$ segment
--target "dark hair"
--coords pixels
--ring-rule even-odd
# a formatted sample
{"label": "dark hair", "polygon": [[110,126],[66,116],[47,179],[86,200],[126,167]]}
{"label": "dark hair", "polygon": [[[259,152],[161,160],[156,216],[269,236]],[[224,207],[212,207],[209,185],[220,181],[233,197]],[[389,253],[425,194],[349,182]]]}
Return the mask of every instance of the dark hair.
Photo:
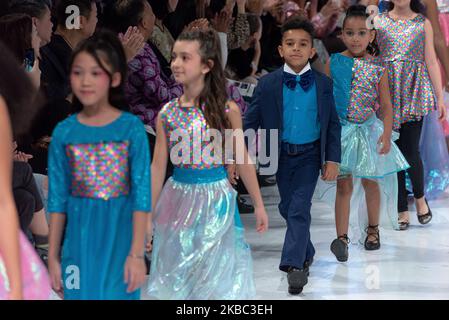
{"label": "dark hair", "polygon": [[152,8],[153,12],[157,19],[162,20],[169,14],[169,10],[168,5],[169,5],[168,0],[147,0],[150,5]]}
{"label": "dark hair", "polygon": [[117,33],[125,33],[129,26],[138,26],[143,18],[143,13],[145,9],[145,0],[118,0],[106,7],[105,27],[110,29]]}
{"label": "dark hair", "polygon": [[217,33],[211,29],[203,31],[192,31],[184,32],[178,37],[177,41],[197,41],[199,44],[199,53],[201,57],[202,63],[209,65],[211,60],[214,63],[211,69],[205,76],[205,85],[198,99],[197,104],[199,105],[210,128],[221,130],[230,128],[229,122],[225,110],[225,106],[228,100],[226,79],[222,68],[220,43]]}
{"label": "dark hair", "polygon": [[348,18],[362,18],[366,20],[369,16],[369,14],[367,12],[367,7],[363,5],[357,4],[356,5],[352,5],[347,9],[345,17],[343,21],[342,27],[343,29],[345,28],[345,24]]}
{"label": "dark hair", "polygon": [[52,4],[51,0],[17,0],[12,2],[9,9],[9,13],[23,13],[35,18],[39,19],[43,17],[47,9],[51,11]]}
{"label": "dark hair", "polygon": [[16,139],[21,135],[27,133],[33,119],[38,109],[36,105],[38,101],[36,95],[37,91],[30,79],[19,63],[18,63],[9,49],[0,41],[0,68],[1,72],[0,83],[0,94],[4,99],[7,105],[14,137]]}
{"label": "dark hair", "polygon": [[[104,72],[108,74],[111,81],[114,73],[119,72],[121,76],[121,82],[119,86],[115,87],[110,87],[108,100],[111,105],[121,110],[128,111],[129,107],[124,96],[124,84],[126,80],[127,72],[127,65],[125,53],[121,43],[116,34],[106,30],[103,30],[98,32],[91,37],[81,42],[72,54],[69,66],[71,71],[75,59],[80,53],[85,52],[92,56]],[[80,112],[83,108],[83,106],[77,97],[74,95],[73,106],[73,112]],[[112,71],[108,71],[104,65],[105,62],[110,67]]]}
{"label": "dark hair", "polygon": [[216,14],[220,13],[224,8],[226,4],[226,0],[211,0],[209,5],[206,9],[206,16],[208,19],[212,19],[214,18]]}
{"label": "dark hair", "polygon": [[92,4],[97,2],[94,0],[59,0],[56,7],[56,19],[59,26],[65,26],[65,22],[72,13],[66,13],[66,8],[70,6],[77,6],[80,11],[80,15],[86,18],[90,16],[92,9]]}
{"label": "dark hair", "polygon": [[31,17],[25,14],[9,14],[0,18],[0,40],[8,47],[15,57],[19,64],[22,64],[24,62],[26,51],[32,47],[32,35],[33,25]]}
{"label": "dark hair", "polygon": [[[363,5],[356,4],[351,6],[347,9],[345,17],[343,21],[343,29],[345,29],[345,26],[348,19],[353,18],[360,18],[366,20],[367,20],[370,15],[367,11],[367,7]],[[375,38],[372,42],[368,44],[367,51],[368,53],[374,56],[377,56],[379,52],[378,46]]]}
{"label": "dark hair", "polygon": [[[425,11],[425,6],[422,4],[420,0],[411,0],[410,5],[411,10],[415,12],[416,13],[425,15],[426,9]],[[386,1],[385,8],[386,6],[387,11],[391,11],[394,7],[394,3],[391,1]]]}
{"label": "dark hair", "polygon": [[310,35],[312,41],[312,43],[315,36],[315,32],[313,24],[307,19],[297,16],[295,16],[291,17],[283,24],[281,28],[281,33],[283,37],[285,33],[290,30],[302,30],[306,32]]}

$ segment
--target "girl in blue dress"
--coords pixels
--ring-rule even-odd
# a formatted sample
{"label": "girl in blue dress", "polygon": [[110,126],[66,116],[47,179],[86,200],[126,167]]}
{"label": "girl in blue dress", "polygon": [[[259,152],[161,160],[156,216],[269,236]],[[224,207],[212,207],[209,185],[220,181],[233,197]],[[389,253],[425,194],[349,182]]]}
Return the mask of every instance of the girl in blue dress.
{"label": "girl in blue dress", "polygon": [[[330,61],[330,75],[333,79],[336,105],[342,127],[342,151],[341,174],[337,182],[335,210],[337,237],[331,244],[331,250],[339,261],[346,261],[348,257],[348,229],[350,216],[359,221],[353,224],[359,231],[366,250],[376,250],[380,248],[379,224],[381,220],[380,212],[384,215],[389,225],[397,230],[396,198],[397,172],[408,168],[408,164],[397,147],[392,142],[397,139],[397,134],[392,131],[393,117],[388,85],[388,76],[383,67],[376,63],[375,58],[369,54],[367,48],[374,39],[375,32],[368,29],[366,7],[358,5],[349,8],[344,22],[342,38],[347,48],[344,52],[332,55]],[[376,112],[382,120],[377,117]]]}
{"label": "girl in blue dress", "polygon": [[[49,210],[51,214],[50,231],[49,266],[53,289],[66,299],[140,299],[139,287],[144,283],[146,269],[143,257],[147,213],[151,211],[150,166],[150,157],[148,141],[142,122],[136,117],[127,112],[122,93],[127,68],[125,55],[119,39],[110,33],[100,33],[80,44],[73,54],[70,66],[70,77],[76,113],[60,123],[53,132],[49,155]],[[63,235],[64,239],[61,254],[60,249]]]}

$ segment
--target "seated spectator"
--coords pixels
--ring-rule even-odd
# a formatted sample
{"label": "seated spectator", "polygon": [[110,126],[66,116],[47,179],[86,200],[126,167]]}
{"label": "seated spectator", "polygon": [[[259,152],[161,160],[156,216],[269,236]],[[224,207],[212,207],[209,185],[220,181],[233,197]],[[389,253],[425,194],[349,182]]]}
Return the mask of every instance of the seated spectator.
{"label": "seated spectator", "polygon": [[45,263],[47,262],[48,250],[48,234],[49,232],[48,223],[43,203],[34,178],[31,167],[26,162],[20,161],[14,161],[13,166],[13,193],[19,217],[20,226],[23,232],[26,234],[30,231],[37,251]]}
{"label": "seated spectator", "polygon": [[[0,77],[0,93],[5,101],[7,106],[13,132],[13,138],[16,139],[26,133],[33,118],[36,112],[35,101],[37,89],[33,85],[23,69],[17,61],[13,54],[0,42],[0,70],[2,70],[2,77]],[[48,243],[48,225],[46,221],[41,199],[37,191],[31,168],[26,162],[27,158],[26,155],[11,150],[16,160],[20,160],[23,162],[15,161],[13,168],[13,179],[12,183],[22,229],[27,232],[29,229],[34,236],[35,243],[40,249],[41,256],[45,261],[46,253],[46,246]]]}
{"label": "seated spectator", "polygon": [[[155,132],[155,121],[160,110],[165,104],[174,98],[181,96],[182,92],[182,87],[176,83],[173,77],[169,77],[161,71],[161,67],[160,62],[150,44],[146,43],[143,50],[135,56],[135,58],[128,63],[128,77],[125,87],[125,94],[131,110],[133,113],[140,117],[146,126],[148,131]],[[149,40],[153,32],[155,18],[152,8],[147,0],[117,0],[112,6],[110,13],[111,15],[110,20],[116,22],[108,26],[118,33],[126,31],[129,26],[136,26],[144,37],[145,41]],[[153,152],[155,142],[155,135],[150,133],[150,145]]]}
{"label": "seated spectator", "polygon": [[262,31],[261,29],[262,25],[259,17],[250,13],[247,18],[250,26],[250,36],[246,43],[245,43],[239,48],[230,51],[228,56],[227,69],[231,79],[253,84],[257,84],[256,72],[257,72],[261,52],[260,41]]}
{"label": "seated spectator", "polygon": [[169,13],[175,11],[179,0],[148,0],[152,8],[156,18],[155,22],[155,26],[152,34],[150,40],[158,49],[161,53],[165,59],[166,63],[170,63],[171,59],[171,54],[174,43],[174,39],[167,27],[165,26],[163,21],[167,17]]}
{"label": "seated spectator", "polygon": [[247,41],[250,36],[250,28],[246,13],[246,7],[245,9],[246,0],[211,0],[209,6],[206,11],[206,17],[211,21],[216,18],[223,13],[232,18],[235,14],[235,20],[231,25],[227,33],[227,46],[229,50],[237,49]]}
{"label": "seated spectator", "polygon": [[9,14],[0,18],[0,40],[7,46],[23,69],[26,70],[35,87],[39,89],[40,83],[40,78],[41,74],[39,68],[39,49],[41,41],[37,33],[36,27],[33,25],[32,18],[25,14]]}
{"label": "seated spectator", "polygon": [[[60,0],[56,9],[57,28],[51,39],[50,43],[41,49],[42,59],[42,81],[45,88],[46,95],[49,100],[55,100],[66,99],[70,93],[69,75],[68,64],[72,51],[81,41],[90,37],[95,31],[97,20],[97,9],[95,0]],[[75,23],[77,19],[70,20],[71,13],[66,13],[66,8],[71,5],[76,5],[80,11],[79,27],[74,27],[66,23]]]}
{"label": "seated spectator", "polygon": [[32,18],[33,22],[36,27],[38,36],[39,36],[41,41],[40,46],[41,47],[49,43],[51,39],[53,27],[53,24],[51,20],[51,0],[13,0],[11,4],[9,9],[9,13],[23,13],[28,15]]}
{"label": "seated spectator", "polygon": [[[63,120],[72,112],[71,107],[71,95],[69,79],[69,61],[72,51],[82,40],[86,39],[92,35],[96,29],[97,17],[97,9],[95,0],[59,0],[55,9],[56,15],[57,27],[48,44],[41,48],[41,69],[42,73],[41,80],[42,90],[48,103],[42,108],[31,130],[31,136],[29,144],[33,146],[27,149],[34,157],[30,162],[35,173],[47,174],[47,159],[48,147],[50,140],[49,138],[57,123]],[[71,5],[76,5],[80,10],[79,28],[72,28],[72,26],[66,24],[66,22],[74,22],[69,19],[72,13],[66,13],[66,8]]]}

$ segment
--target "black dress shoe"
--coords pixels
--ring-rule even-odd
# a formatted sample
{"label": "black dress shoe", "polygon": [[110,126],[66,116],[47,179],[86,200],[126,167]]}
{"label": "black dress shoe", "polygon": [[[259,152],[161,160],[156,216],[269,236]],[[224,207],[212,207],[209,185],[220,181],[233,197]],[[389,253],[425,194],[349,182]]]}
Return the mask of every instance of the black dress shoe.
{"label": "black dress shoe", "polygon": [[313,257],[311,257],[311,258],[305,261],[303,267],[304,265],[304,270],[306,273],[308,277],[310,275],[309,270],[309,269],[313,262]]}
{"label": "black dress shoe", "polygon": [[432,212],[428,204],[427,199],[425,199],[425,201],[428,207],[428,212],[425,214],[420,215],[420,214],[417,213],[417,217],[420,224],[428,224],[432,219]]}
{"label": "black dress shoe", "polygon": [[304,269],[299,269],[292,267],[290,267],[287,272],[288,272],[287,277],[289,286],[288,288],[288,292],[293,295],[296,295],[301,293],[303,289],[303,287],[307,284],[308,280],[307,274],[306,273]]}
{"label": "black dress shoe", "polygon": [[244,214],[253,213],[254,211],[254,207],[251,205],[246,203],[244,199],[240,197],[237,198],[239,212],[240,214]]}
{"label": "black dress shoe", "polygon": [[274,175],[268,176],[264,176],[258,175],[258,180],[260,187],[263,187],[276,185],[276,176]]}
{"label": "black dress shoe", "polygon": [[346,262],[348,259],[348,247],[349,239],[347,235],[346,234],[342,236],[340,236],[332,242],[330,247],[331,251],[336,257],[339,262]]}

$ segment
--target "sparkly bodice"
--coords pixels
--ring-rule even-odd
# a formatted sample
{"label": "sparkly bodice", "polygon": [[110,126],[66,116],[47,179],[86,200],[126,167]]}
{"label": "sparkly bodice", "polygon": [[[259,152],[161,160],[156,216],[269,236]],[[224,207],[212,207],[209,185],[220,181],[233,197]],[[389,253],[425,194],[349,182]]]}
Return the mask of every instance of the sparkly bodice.
{"label": "sparkly bodice", "polygon": [[379,15],[376,27],[377,33],[377,41],[379,45],[380,59],[384,61],[410,60],[417,61],[425,61],[425,33],[424,26],[425,18],[421,15],[418,14],[415,18],[406,20],[396,20],[390,17],[388,13],[383,13]]}
{"label": "sparkly bodice", "polygon": [[376,63],[374,59],[367,59],[351,58],[338,53],[331,56],[331,72],[334,84],[334,93],[337,109],[340,119],[345,119],[357,123],[364,123],[378,108],[378,85],[385,70],[383,67]]}
{"label": "sparkly bodice", "polygon": [[214,130],[209,131],[210,127],[208,125],[201,109],[197,107],[182,107],[179,102],[179,99],[174,99],[162,108],[160,115],[167,138],[168,147],[171,161],[175,167],[194,169],[208,169],[222,166],[223,160],[222,144],[219,138],[223,138],[221,134],[214,136],[214,142],[211,142],[212,139],[208,136],[208,132],[220,133]]}

